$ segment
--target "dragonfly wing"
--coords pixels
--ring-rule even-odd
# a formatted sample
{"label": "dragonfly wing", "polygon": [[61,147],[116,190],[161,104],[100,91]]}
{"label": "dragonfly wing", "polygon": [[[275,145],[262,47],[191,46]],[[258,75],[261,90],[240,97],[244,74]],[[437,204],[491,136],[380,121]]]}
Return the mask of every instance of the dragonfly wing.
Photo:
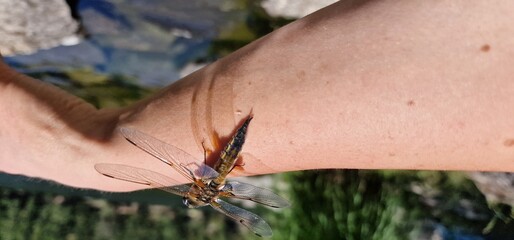
{"label": "dragonfly wing", "polygon": [[269,237],[272,235],[272,231],[270,227],[262,218],[255,214],[243,209],[228,203],[218,198],[215,202],[211,202],[211,206],[218,211],[230,217],[236,221],[242,224],[248,228],[256,234],[263,237]]}
{"label": "dragonfly wing", "polygon": [[205,164],[201,164],[199,165],[193,164],[192,168],[188,166],[190,165],[186,165],[184,166],[190,169],[194,169],[192,172],[197,179],[212,179],[216,178],[219,174],[219,173],[209,166]]}
{"label": "dragonfly wing", "polygon": [[156,188],[178,195],[183,196],[189,191],[190,187],[191,186],[185,185],[172,186],[176,184],[176,181],[168,177],[153,171],[148,170],[129,166],[120,164],[115,164],[101,163],[95,165],[95,169],[100,173],[106,176],[121,180],[147,185]]}
{"label": "dragonfly wing", "polygon": [[186,152],[178,148],[168,144],[151,136],[134,129],[126,128],[120,128],[122,135],[130,142],[141,149],[177,170],[183,176],[192,181],[196,179],[205,179],[214,178],[218,173],[214,170]]}
{"label": "dragonfly wing", "polygon": [[235,181],[228,181],[225,185],[221,191],[223,196],[253,201],[264,205],[276,208],[281,208],[288,207],[291,205],[287,200],[276,194],[270,190],[252,185],[251,184]]}

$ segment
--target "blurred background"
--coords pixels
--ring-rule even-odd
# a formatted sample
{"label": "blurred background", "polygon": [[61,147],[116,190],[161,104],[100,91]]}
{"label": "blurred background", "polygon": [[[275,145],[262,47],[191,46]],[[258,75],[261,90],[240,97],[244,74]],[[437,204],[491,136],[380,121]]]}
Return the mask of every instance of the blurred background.
{"label": "blurred background", "polygon": [[[171,0],[167,1],[151,0],[0,0],[0,51],[9,65],[24,73],[67,90],[100,108],[126,105],[144,97],[209,63],[286,24],[327,5],[335,1],[297,0]],[[422,171],[389,171],[320,170],[287,173],[249,178],[245,181],[272,189],[292,202],[292,208],[276,210],[240,202],[235,203],[263,217],[272,227],[275,239],[514,239],[513,209],[514,199],[514,175],[509,173],[485,173]],[[155,190],[113,194],[73,189],[47,181],[0,173],[0,239],[258,239],[249,230],[207,207],[202,209],[185,209],[180,198]]]}

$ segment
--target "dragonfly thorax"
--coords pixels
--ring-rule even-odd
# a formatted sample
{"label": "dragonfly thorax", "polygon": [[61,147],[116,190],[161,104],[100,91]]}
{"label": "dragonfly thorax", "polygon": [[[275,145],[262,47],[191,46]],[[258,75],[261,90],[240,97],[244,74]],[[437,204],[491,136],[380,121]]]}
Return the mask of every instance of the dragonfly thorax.
{"label": "dragonfly thorax", "polygon": [[225,185],[225,183],[224,182],[220,184],[213,180],[214,181],[210,181],[207,186],[211,189],[217,191],[222,190]]}
{"label": "dragonfly thorax", "polygon": [[183,204],[190,208],[194,208],[203,206],[207,205],[216,200],[219,194],[219,190],[208,187],[200,187],[198,186],[193,184],[190,189],[188,193],[183,197]]}

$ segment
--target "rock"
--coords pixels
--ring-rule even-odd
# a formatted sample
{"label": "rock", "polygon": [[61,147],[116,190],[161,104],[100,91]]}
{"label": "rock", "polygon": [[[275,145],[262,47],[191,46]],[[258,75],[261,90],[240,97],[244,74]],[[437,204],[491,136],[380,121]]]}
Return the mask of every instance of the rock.
{"label": "rock", "polygon": [[39,49],[44,49],[49,48],[63,44],[73,44],[78,42],[78,38],[75,32],[77,31],[78,25],[72,17],[68,6],[64,0],[47,0],[43,1],[33,0],[0,0],[0,37],[0,52],[5,56],[17,54],[28,54],[36,51]]}
{"label": "rock", "polygon": [[485,195],[488,202],[491,203],[501,203],[509,205],[514,207],[514,173],[496,172],[473,172],[475,173],[470,173],[470,177],[481,192]]}
{"label": "rock", "polygon": [[329,5],[337,1],[335,0],[265,0],[260,3],[270,16],[276,17],[293,18],[300,18]]}

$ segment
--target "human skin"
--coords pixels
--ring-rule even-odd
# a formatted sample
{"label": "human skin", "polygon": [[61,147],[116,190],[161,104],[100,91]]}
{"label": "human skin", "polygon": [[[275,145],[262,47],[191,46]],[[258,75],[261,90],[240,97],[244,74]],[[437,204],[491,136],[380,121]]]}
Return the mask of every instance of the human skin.
{"label": "human skin", "polygon": [[186,182],[169,167],[127,142],[118,131],[119,126],[135,128],[182,149],[201,161],[203,157],[202,143],[208,150],[220,151],[211,137],[216,134],[224,143],[246,116],[253,115],[243,152],[243,166],[234,171],[234,175],[252,175],[300,170],[333,168],[492,171],[514,171],[514,44],[514,26],[510,15],[514,10],[514,2],[505,0],[491,4],[487,1],[431,1],[386,0],[357,3],[339,2],[284,27],[258,40],[169,86],[157,94],[125,108],[98,110],[81,100],[59,89],[15,72],[4,64],[0,64],[0,171],[52,180],[69,186],[110,191],[127,191],[140,189],[144,186],[105,177],[94,170],[96,163],[116,163],[149,169],[170,176],[177,184]]}

